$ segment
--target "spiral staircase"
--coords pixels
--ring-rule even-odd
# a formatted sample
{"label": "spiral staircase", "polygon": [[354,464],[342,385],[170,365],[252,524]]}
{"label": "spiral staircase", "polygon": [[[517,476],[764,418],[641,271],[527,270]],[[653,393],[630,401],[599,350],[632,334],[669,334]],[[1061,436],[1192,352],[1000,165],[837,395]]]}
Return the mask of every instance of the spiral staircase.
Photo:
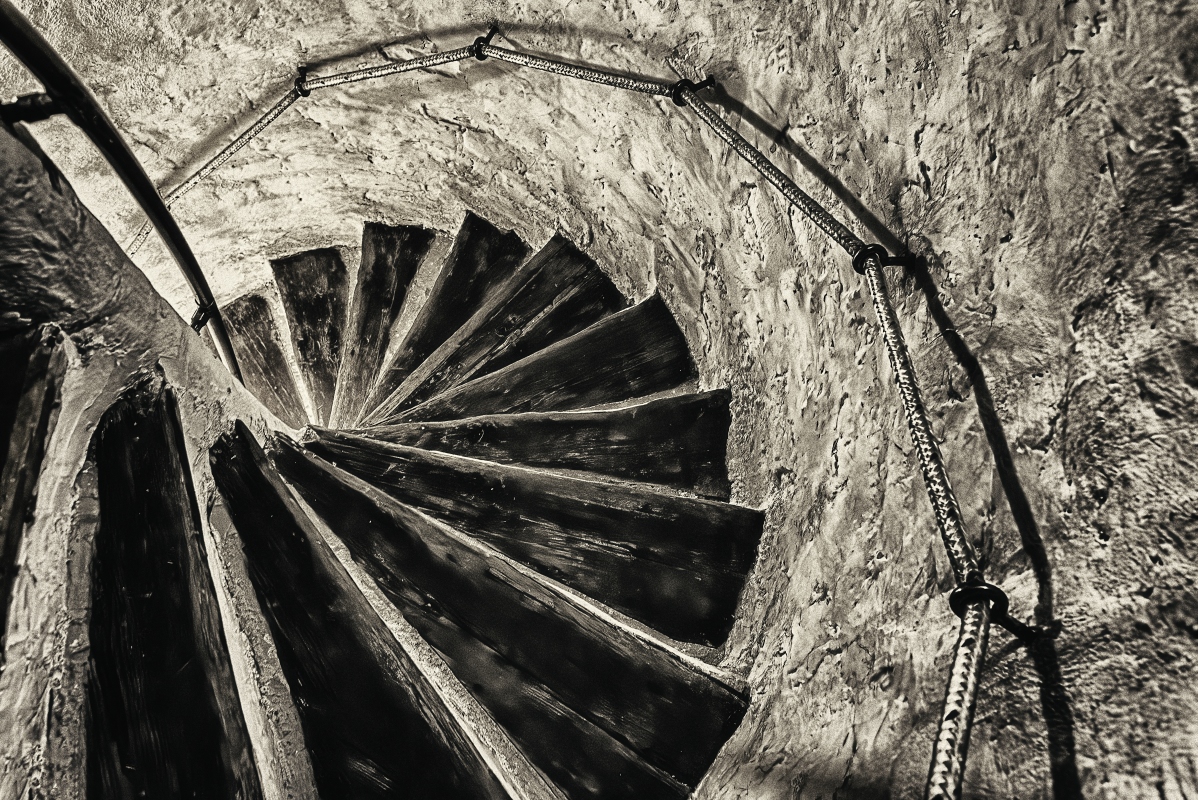
{"label": "spiral staircase", "polygon": [[[742,681],[716,666],[762,533],[762,513],[730,504],[725,452],[730,417],[728,391],[701,391],[685,339],[660,297],[630,303],[591,260],[559,234],[535,254],[516,236],[468,214],[438,269],[432,230],[366,223],[356,274],[332,248],[303,252],[271,263],[285,322],[275,319],[267,294],[241,296],[223,309],[247,388],[285,427],[261,441],[238,420],[206,452],[215,486],[205,512],[237,532],[249,576],[298,717],[320,798],[680,798],[690,794],[746,711]],[[201,511],[173,389],[160,376],[144,375],[103,414],[88,451],[98,502],[91,585],[86,713],[86,780],[89,797],[265,797],[237,687],[201,528]],[[54,335],[23,329],[5,334],[1,355],[42,382],[2,398],[10,451],[48,434],[47,365]],[[417,272],[437,275],[427,293],[410,292]],[[31,453],[9,474],[38,473]]]}

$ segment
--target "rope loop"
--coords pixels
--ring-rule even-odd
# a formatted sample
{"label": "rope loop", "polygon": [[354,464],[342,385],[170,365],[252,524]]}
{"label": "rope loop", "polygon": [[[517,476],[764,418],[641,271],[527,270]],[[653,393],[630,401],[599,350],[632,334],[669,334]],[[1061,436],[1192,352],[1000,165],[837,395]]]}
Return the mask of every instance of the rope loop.
{"label": "rope loop", "polygon": [[1009,608],[1009,598],[999,587],[985,582],[980,576],[972,575],[966,582],[958,586],[949,596],[949,604],[951,609],[959,618],[963,618],[968,605],[983,601],[989,601],[991,608],[991,616],[996,622],[1003,617],[1007,616]]}
{"label": "rope loop", "polygon": [[887,250],[879,244],[868,244],[863,247],[853,256],[852,263],[853,269],[860,275],[864,275],[866,271],[866,267],[869,260],[875,256],[878,260],[880,265],[886,265],[891,258]]}
{"label": "rope loop", "polygon": [[195,331],[199,332],[209,321],[217,310],[215,302],[205,304],[199,303],[191,318],[190,325]]}
{"label": "rope loop", "polygon": [[990,615],[993,623],[1002,627],[1018,639],[1026,643],[1038,638],[1042,632],[1039,628],[1028,625],[1016,619],[1009,614],[1009,598],[1002,589],[985,581],[979,574],[973,573],[949,595],[949,606],[959,618],[963,619],[969,605],[987,601],[990,605]]}
{"label": "rope loop", "polygon": [[687,79],[681,79],[670,86],[670,97],[674,104],[681,107],[687,105],[682,95],[683,90],[688,90],[692,92],[697,92],[715,85],[715,81],[713,77],[709,76],[697,84]]}
{"label": "rope loop", "polygon": [[493,38],[498,32],[498,27],[493,25],[485,36],[479,36],[475,41],[473,45],[474,55],[478,61],[485,61],[488,57],[484,51],[484,45],[490,45]]}
{"label": "rope loop", "polygon": [[311,95],[311,89],[306,88],[305,84],[307,76],[308,68],[305,64],[298,67],[298,74],[294,83],[294,88],[298,95],[302,97],[307,97]]}

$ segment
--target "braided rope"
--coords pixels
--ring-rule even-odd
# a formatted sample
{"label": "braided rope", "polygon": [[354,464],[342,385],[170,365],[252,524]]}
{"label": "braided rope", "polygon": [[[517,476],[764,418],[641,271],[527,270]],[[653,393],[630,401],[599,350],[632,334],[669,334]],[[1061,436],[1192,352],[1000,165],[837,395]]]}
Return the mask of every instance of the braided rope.
{"label": "braided rope", "polygon": [[[231,158],[261,133],[301,97],[315,90],[427,68],[468,58],[473,55],[473,47],[464,47],[444,53],[337,74],[314,78],[301,77],[290,91],[247,129],[183,182],[164,196],[164,201],[168,208]],[[142,225],[128,249],[130,255],[135,254],[149,237],[150,226],[148,221]]]}
{"label": "braided rope", "polygon": [[[252,125],[182,183],[164,196],[165,205],[169,208],[181,197],[190,191],[209,175],[219,168],[256,137],[295,102],[301,96],[297,88],[293,88]],[[135,254],[149,237],[150,225],[148,221],[142,225],[128,249],[130,255]]]}
{"label": "braided rope", "polygon": [[[905,413],[906,419],[938,527],[958,585],[982,580],[977,557],[965,533],[962,517],[920,395],[915,372],[885,280],[880,247],[867,247],[863,241],[832,216],[691,91],[683,87],[678,94],[713,131],[771,183],[791,202],[852,257],[856,265],[860,253],[864,273]],[[927,787],[927,800],[959,800],[977,692],[978,676],[987,649],[990,617],[988,601],[969,603],[965,608],[955,649]]]}
{"label": "braided rope", "polygon": [[683,88],[678,95],[694,110],[699,119],[707,125],[739,155],[781,192],[788,201],[803,213],[852,257],[864,247],[864,242],[805,192],[699,98],[693,91]]}
{"label": "braided rope", "polygon": [[538,56],[518,52],[480,42],[477,47],[481,55],[514,64],[567,77],[652,95],[670,96],[672,85],[644,80],[569,64]]}
{"label": "braided rope", "polygon": [[321,77],[305,79],[301,84],[301,88],[306,91],[328,88],[350,83],[375,79],[396,74],[424,69],[470,58],[474,55],[473,45],[444,52],[407,60]]}
{"label": "braided rope", "polygon": [[976,700],[980,671],[987,647],[990,623],[990,612],[986,601],[969,604],[962,618],[946,691],[946,695],[929,774],[926,797],[930,800],[960,800],[967,753]]}
{"label": "braided rope", "polygon": [[972,576],[980,572],[977,558],[965,533],[960,511],[945,469],[942,457],[931,430],[929,419],[920,395],[915,373],[893,305],[890,300],[880,260],[876,256],[866,261],[865,274],[905,413],[911,438],[916,447],[917,455],[938,526],[958,584],[963,584]]}

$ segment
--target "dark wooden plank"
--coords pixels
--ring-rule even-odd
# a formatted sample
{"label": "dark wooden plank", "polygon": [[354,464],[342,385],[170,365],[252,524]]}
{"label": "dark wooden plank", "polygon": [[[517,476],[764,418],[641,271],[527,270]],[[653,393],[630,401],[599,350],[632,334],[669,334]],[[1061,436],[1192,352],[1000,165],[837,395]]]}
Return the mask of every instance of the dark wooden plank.
{"label": "dark wooden plank", "polygon": [[[18,571],[17,558],[25,525],[33,513],[36,505],[36,489],[46,448],[55,426],[65,368],[65,357],[60,344],[61,332],[54,326],[43,327],[11,332],[0,339],[0,640],[6,628],[13,583]],[[3,650],[0,650],[0,665],[3,665]]]}
{"label": "dark wooden plank", "polygon": [[[656,769],[691,787],[700,779],[745,712],[746,699],[728,685],[550,586],[470,539],[279,436],[271,452],[282,473],[326,521],[406,618],[449,660],[481,659],[470,674],[487,682],[484,688],[469,686],[496,715],[506,714],[496,696],[508,691],[550,696],[613,738]],[[537,719],[536,726],[556,726],[539,734],[554,747],[563,748],[580,737],[554,733],[564,717],[549,714]],[[604,772],[613,784],[596,788],[595,797],[628,797],[616,788],[625,778]],[[483,645],[512,667],[493,677],[485,662],[493,657],[479,649]],[[528,737],[521,742],[531,760],[546,769],[547,753],[532,750]],[[555,756],[567,762],[587,763],[586,750]],[[530,701],[521,707],[532,715],[538,704]],[[604,765],[590,761],[589,768],[597,773]],[[457,636],[457,645],[445,644],[450,636]]]}
{"label": "dark wooden plank", "polygon": [[414,369],[471,317],[493,292],[502,286],[529,254],[530,248],[512,232],[502,232],[486,221],[468,212],[456,236],[450,252],[427,299],[395,354],[384,370],[366,406],[369,412],[394,391],[407,376]]}
{"label": "dark wooden plank", "polygon": [[233,432],[223,435],[209,452],[213,475],[229,516],[243,540],[249,574],[271,629],[280,661],[297,706],[320,795],[325,798],[409,798],[413,800],[499,800],[508,796],[453,718],[440,696],[395,640],[285,487],[248,430],[238,421]]}
{"label": "dark wooden plank", "polygon": [[579,333],[494,372],[468,382],[380,422],[386,424],[404,422],[445,420],[488,414],[577,409],[644,396],[674,388],[696,376],[684,337],[660,298],[655,295],[633,307],[606,318]]}
{"label": "dark wooden plank", "polygon": [[440,608],[409,603],[403,607],[410,617],[419,621],[419,629],[456,675],[528,757],[573,800],[605,800],[609,798],[633,798],[649,800],[676,800],[688,796],[690,787],[663,771],[648,764],[626,745],[571,709],[540,683],[530,680],[520,668],[441,614]]}
{"label": "dark wooden plank", "polygon": [[763,520],[762,512],[728,504],[656,492],[647,487],[584,480],[382,442],[336,432],[320,431],[307,444],[308,449],[401,501],[422,509],[542,572],[678,640],[715,645],[722,643],[730,629],[743,583],[753,566]]}
{"label": "dark wooden plank", "polygon": [[407,423],[350,431],[380,440],[502,463],[586,471],[626,479],[660,484],[727,501],[730,488],[726,464],[730,393],[726,389],[701,393],[668,397],[633,406],[609,410],[488,415],[448,421]]}
{"label": "dark wooden plank", "polygon": [[478,311],[408,375],[398,388],[371,413],[364,423],[386,418],[463,382],[496,370],[578,332],[627,305],[625,299],[596,265],[559,234],[486,299]]}
{"label": "dark wooden plank", "polygon": [[249,294],[235,300],[223,308],[222,312],[232,345],[237,356],[245,385],[267,408],[286,424],[292,427],[301,427],[309,421],[283,349],[282,340],[268,300],[257,294]]}
{"label": "dark wooden plank", "polygon": [[262,795],[230,663],[207,558],[182,433],[171,395],[152,378],[107,409],[93,439],[92,454],[97,476],[99,518],[93,557],[87,728],[87,795],[94,800],[140,797],[187,798],[258,798]]}
{"label": "dark wooden plank", "polygon": [[322,248],[271,261],[271,266],[286,315],[297,360],[315,409],[317,424],[327,424],[332,406],[343,343],[342,334],[347,303],[348,281],[347,271],[338,252],[331,248]]}
{"label": "dark wooden plank", "polygon": [[369,222],[363,228],[362,254],[345,331],[341,365],[329,424],[335,426],[356,420],[378,377],[390,339],[390,332],[406,299],[410,282],[435,239],[433,231],[413,226],[393,226]]}

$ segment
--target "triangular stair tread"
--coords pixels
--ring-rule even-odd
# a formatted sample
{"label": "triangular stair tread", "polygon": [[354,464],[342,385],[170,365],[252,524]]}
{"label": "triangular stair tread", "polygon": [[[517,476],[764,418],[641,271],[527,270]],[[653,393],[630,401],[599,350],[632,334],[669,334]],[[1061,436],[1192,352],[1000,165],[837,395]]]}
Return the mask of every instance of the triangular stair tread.
{"label": "triangular stair tread", "polygon": [[376,407],[400,385],[407,375],[431,354],[480,308],[491,293],[504,283],[528,256],[531,249],[514,233],[502,232],[490,223],[471,213],[467,213],[444,264],[426,300],[392,359],[383,369],[365,407],[369,409]]}
{"label": "triangular stair tread", "polygon": [[452,335],[410,373],[395,391],[376,409],[364,418],[364,425],[388,417],[470,379],[492,372],[584,329],[595,322],[625,307],[627,302],[596,264],[558,234],[487,299],[480,308]]}
{"label": "triangular stair tread", "polygon": [[296,704],[321,797],[500,800],[510,796],[444,701],[380,619],[276,473],[250,432],[238,421],[233,432],[224,434],[209,451],[213,474],[226,511],[242,539],[249,574],[271,629],[279,658]]}
{"label": "triangular stair tread", "polygon": [[617,409],[487,415],[447,421],[406,423],[355,430],[350,432],[393,443],[508,464],[588,472],[631,480],[659,484],[726,501],[731,493],[726,463],[730,392],[723,389],[701,393],[677,395]]}
{"label": "triangular stair tread", "polygon": [[315,411],[316,424],[327,424],[334,397],[342,350],[342,331],[347,305],[348,273],[338,251],[332,248],[322,248],[272,260],[271,267],[285,312],[297,361]]}
{"label": "triangular stair tread", "polygon": [[[695,786],[747,709],[744,696],[685,657],[624,627],[477,541],[397,500],[278,436],[271,453],[282,474],[329,525],[402,613],[436,648],[439,637],[460,637],[452,647],[442,639],[447,660],[464,658],[454,647],[469,647],[482,659],[482,645],[516,668],[504,674],[522,676],[521,684],[506,691],[536,691],[537,684],[566,706],[625,745],[641,759],[687,786]],[[545,768],[546,753],[528,751],[528,739],[521,742],[532,761]],[[493,684],[478,696],[484,704],[497,702],[491,695],[501,688]]]}
{"label": "triangular stair tread", "polygon": [[647,395],[673,388],[695,377],[695,369],[683,335],[662,300],[655,295],[628,309],[618,312],[572,336],[494,372],[468,382],[380,422],[384,424],[420,421],[436,421],[490,414],[577,409]]}
{"label": "triangular stair tread", "polygon": [[413,226],[392,226],[368,221],[364,226],[361,259],[344,331],[341,362],[329,424],[336,426],[357,419],[374,385],[390,342],[390,332],[398,317],[415,273],[435,240],[435,233],[426,229]]}
{"label": "triangular stair tread", "polygon": [[94,435],[91,452],[99,510],[94,542],[88,646],[90,667],[85,718],[89,797],[235,797],[253,800],[263,796],[225,640],[181,428],[171,395],[152,378],[131,390],[105,412]]}
{"label": "triangular stair tread", "polygon": [[675,639],[709,645],[721,644],[731,627],[740,592],[754,562],[764,516],[758,511],[733,505],[653,491],[651,487],[619,485],[556,475],[536,470],[392,444],[336,432],[315,431],[305,447],[402,502],[416,506],[487,543],[519,561]]}
{"label": "triangular stair tread", "polygon": [[242,373],[243,382],[248,390],[285,424],[295,428],[301,427],[309,421],[283,349],[281,336],[268,300],[259,294],[248,294],[237,299],[222,308],[222,315]]}

